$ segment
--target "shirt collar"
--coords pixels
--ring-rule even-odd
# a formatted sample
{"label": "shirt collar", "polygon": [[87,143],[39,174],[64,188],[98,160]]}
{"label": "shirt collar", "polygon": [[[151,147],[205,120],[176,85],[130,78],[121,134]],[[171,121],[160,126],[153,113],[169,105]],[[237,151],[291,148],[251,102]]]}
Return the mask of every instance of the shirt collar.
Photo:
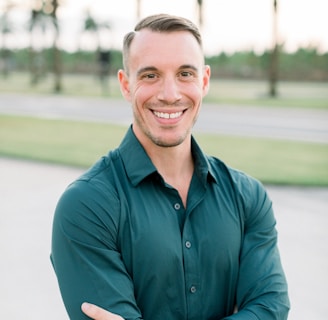
{"label": "shirt collar", "polygon": [[143,179],[157,171],[151,160],[138,140],[133,132],[131,125],[126,134],[119,147],[119,151],[121,155],[127,174],[132,184],[135,186],[140,183]]}
{"label": "shirt collar", "polygon": [[[140,143],[133,132],[131,125],[126,134],[119,147],[119,151],[121,156],[128,176],[131,182],[134,186],[138,185],[142,180],[158,171]],[[193,136],[192,139],[191,148],[195,163],[195,172],[204,184],[210,179],[216,181],[215,177],[212,171],[211,167],[207,158],[200,148]]]}
{"label": "shirt collar", "polygon": [[206,184],[207,181],[211,181],[217,182],[216,178],[213,171],[207,156],[205,155],[196,141],[192,135],[191,140],[191,148],[195,164],[195,172],[203,183]]}

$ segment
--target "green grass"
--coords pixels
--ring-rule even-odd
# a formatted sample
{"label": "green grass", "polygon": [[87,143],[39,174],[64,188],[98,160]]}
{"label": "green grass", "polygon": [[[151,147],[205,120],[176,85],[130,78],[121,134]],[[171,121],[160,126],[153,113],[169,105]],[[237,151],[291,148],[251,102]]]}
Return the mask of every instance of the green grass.
{"label": "green grass", "polygon": [[123,136],[126,130],[124,127],[117,126],[100,123],[92,123],[44,119],[7,116],[0,116],[0,155],[37,160],[81,167],[87,167],[110,149],[116,146]]}
{"label": "green grass", "polygon": [[[126,127],[100,123],[70,121],[8,116],[0,116],[0,155],[81,167],[88,167],[100,157],[118,145],[126,132]],[[196,134],[197,139],[206,153],[219,157],[229,165],[244,171],[259,179],[264,183],[315,186],[328,186],[328,148],[326,144],[319,144],[249,138],[242,138],[218,135]]]}
{"label": "green grass", "polygon": [[320,144],[268,139],[252,138],[245,138],[214,135],[196,135],[204,150],[209,154],[215,155],[231,166],[251,174],[265,183],[274,184],[280,184],[316,186],[328,186],[328,148],[327,144]]}

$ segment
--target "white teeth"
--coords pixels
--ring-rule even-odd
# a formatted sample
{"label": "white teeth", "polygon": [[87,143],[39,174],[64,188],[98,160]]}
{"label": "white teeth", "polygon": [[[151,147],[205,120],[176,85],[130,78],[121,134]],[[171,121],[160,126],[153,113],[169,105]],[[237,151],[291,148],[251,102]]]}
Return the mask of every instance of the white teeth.
{"label": "white teeth", "polygon": [[180,117],[182,115],[182,111],[174,113],[167,113],[154,111],[154,113],[157,117],[167,119],[174,119]]}

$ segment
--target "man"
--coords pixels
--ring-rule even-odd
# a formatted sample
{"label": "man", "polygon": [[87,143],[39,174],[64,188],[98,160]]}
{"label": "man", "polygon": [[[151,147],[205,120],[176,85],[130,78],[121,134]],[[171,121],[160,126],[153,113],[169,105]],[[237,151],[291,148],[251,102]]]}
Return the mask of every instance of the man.
{"label": "man", "polygon": [[134,117],[133,122],[120,146],[101,159],[65,191],[57,206],[53,225],[52,260],[66,308],[71,319],[89,319],[86,315],[98,320],[132,319],[159,320],[205,319],[256,320],[287,319],[289,305],[286,280],[282,268],[277,247],[277,237],[271,203],[259,181],[227,166],[218,159],[205,155],[192,136],[191,131],[200,111],[202,100],[209,90],[210,68],[204,64],[201,39],[198,29],[188,20],[168,15],[155,15],[144,19],[124,39],[123,57],[124,69],[119,71],[118,76],[123,96],[131,103]]}

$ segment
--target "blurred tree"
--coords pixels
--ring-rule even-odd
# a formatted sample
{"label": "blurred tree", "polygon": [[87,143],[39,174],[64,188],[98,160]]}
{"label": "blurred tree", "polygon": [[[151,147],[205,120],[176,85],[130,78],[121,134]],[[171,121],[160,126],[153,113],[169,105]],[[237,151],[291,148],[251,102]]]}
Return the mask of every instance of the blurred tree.
{"label": "blurred tree", "polygon": [[101,84],[103,92],[107,93],[108,89],[108,79],[111,56],[111,53],[109,49],[104,48],[101,42],[101,33],[105,30],[110,30],[111,28],[109,22],[100,22],[95,19],[91,14],[90,10],[87,10],[86,18],[85,19],[83,32],[89,32],[96,41],[96,53],[98,65],[98,74]]}
{"label": "blurred tree", "polygon": [[198,19],[199,27],[202,28],[203,24],[203,0],[197,0],[198,12]]}
{"label": "blurred tree", "polygon": [[42,0],[36,0],[31,10],[31,14],[29,23],[30,41],[30,64],[29,62],[31,77],[31,84],[36,85],[45,73],[45,63],[43,53],[44,45],[45,47],[44,40],[46,31],[53,23],[50,16],[44,11],[46,3]]}
{"label": "blurred tree", "polygon": [[84,23],[83,33],[88,33],[92,35],[92,36],[96,41],[96,51],[98,52],[102,50],[102,45],[100,39],[100,35],[102,31],[103,30],[107,29],[108,31],[110,28],[110,24],[107,22],[100,22],[95,19],[91,14],[92,13],[88,10],[85,18]]}
{"label": "blurred tree", "polygon": [[269,96],[274,97],[278,96],[277,95],[277,91],[278,71],[278,67],[279,69],[278,62],[279,49],[278,40],[278,28],[277,17],[278,13],[277,6],[277,0],[273,0],[273,42],[271,56],[271,61],[269,69]]}
{"label": "blurred tree", "polygon": [[89,9],[87,12],[84,23],[84,27],[83,31],[86,32],[90,32],[94,34],[97,39],[97,47],[99,46],[99,42],[98,29],[98,24],[94,18],[92,16]]}
{"label": "blurred tree", "polygon": [[62,71],[61,52],[58,46],[59,39],[60,33],[58,20],[57,15],[58,10],[59,6],[60,5],[59,0],[50,0],[50,4],[49,9],[52,20],[54,27],[55,33],[53,45],[53,61],[54,83],[54,90],[57,94],[58,93],[62,91]]}
{"label": "blurred tree", "polygon": [[3,13],[0,17],[0,30],[2,42],[0,44],[0,70],[2,70],[3,77],[7,77],[9,73],[10,61],[10,51],[7,47],[6,43],[7,35],[11,33],[13,28],[10,20],[9,17],[10,10],[14,7],[14,5],[11,1],[7,1],[4,5],[3,9]]}
{"label": "blurred tree", "polygon": [[42,76],[44,76],[46,67],[43,52],[45,48],[44,40],[48,30],[52,30],[54,34],[53,38],[52,47],[53,58],[50,65],[54,75],[54,91],[58,93],[62,90],[61,73],[61,52],[58,47],[59,35],[59,25],[57,17],[57,11],[60,4],[60,0],[35,0],[31,11],[31,15],[29,24],[30,38],[30,62],[31,82],[32,86],[37,84]]}

